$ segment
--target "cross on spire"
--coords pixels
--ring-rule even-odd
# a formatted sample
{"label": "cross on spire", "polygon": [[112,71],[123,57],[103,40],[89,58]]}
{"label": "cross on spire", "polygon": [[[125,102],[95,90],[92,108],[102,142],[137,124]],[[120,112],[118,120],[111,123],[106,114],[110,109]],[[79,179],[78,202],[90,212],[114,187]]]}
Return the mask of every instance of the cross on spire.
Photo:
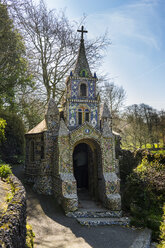
{"label": "cross on spire", "polygon": [[79,32],[81,32],[81,38],[83,41],[83,33],[85,33],[89,32],[84,30],[84,25],[83,27],[82,25],[81,30],[76,30]]}

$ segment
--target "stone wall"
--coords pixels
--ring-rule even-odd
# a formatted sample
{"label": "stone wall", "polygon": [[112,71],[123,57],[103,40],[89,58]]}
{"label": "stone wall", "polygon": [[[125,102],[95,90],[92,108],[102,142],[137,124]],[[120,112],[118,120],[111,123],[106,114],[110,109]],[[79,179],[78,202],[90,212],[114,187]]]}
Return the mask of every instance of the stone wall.
{"label": "stone wall", "polygon": [[10,175],[10,182],[13,186],[13,189],[15,189],[13,198],[12,199],[9,204],[6,212],[1,216],[0,217],[0,247],[15,248],[23,248],[25,247],[26,237],[26,193],[24,188],[20,181],[13,175]]}

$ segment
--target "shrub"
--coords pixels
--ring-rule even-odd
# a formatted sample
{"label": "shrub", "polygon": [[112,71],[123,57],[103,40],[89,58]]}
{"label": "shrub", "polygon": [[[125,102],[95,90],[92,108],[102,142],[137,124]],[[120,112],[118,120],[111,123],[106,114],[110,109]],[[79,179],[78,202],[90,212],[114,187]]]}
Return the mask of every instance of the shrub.
{"label": "shrub", "polygon": [[144,156],[140,165],[135,168],[131,174],[127,177],[127,181],[125,185],[123,201],[126,210],[130,211],[132,217],[132,224],[138,226],[147,227],[153,229],[153,239],[158,239],[159,233],[159,229],[162,218],[162,207],[164,202],[165,196],[165,156],[158,154],[151,154],[147,152],[142,156]]}
{"label": "shrub", "polygon": [[0,144],[3,139],[4,141],[5,136],[5,132],[4,132],[6,124],[6,121],[4,119],[0,118]]}
{"label": "shrub", "polygon": [[161,239],[159,246],[158,244],[157,248],[165,248],[165,203],[164,205],[163,210],[164,214],[163,212],[163,217],[162,222],[160,228],[160,241]]}
{"label": "shrub", "polygon": [[5,138],[6,138],[0,145],[0,152],[2,160],[6,162],[7,163],[14,164],[19,163],[19,162],[24,156],[24,147],[25,143],[24,136],[24,126],[22,122],[16,114],[5,112],[0,112],[0,117],[6,120],[7,126],[6,124],[5,131]]}
{"label": "shrub", "polygon": [[9,174],[11,174],[12,173],[11,168],[9,165],[5,164],[1,164],[0,167],[0,177],[3,178],[7,178]]}

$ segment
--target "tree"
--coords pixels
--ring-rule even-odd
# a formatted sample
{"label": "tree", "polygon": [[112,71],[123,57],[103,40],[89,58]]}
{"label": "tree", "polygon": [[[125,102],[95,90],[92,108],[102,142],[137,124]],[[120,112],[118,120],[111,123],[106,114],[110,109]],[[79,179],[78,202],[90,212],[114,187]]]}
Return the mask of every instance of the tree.
{"label": "tree", "polygon": [[159,121],[160,119],[159,124],[159,133],[160,139],[161,139],[163,143],[163,147],[165,148],[165,111],[163,110],[162,109],[159,113]]}
{"label": "tree", "polygon": [[120,87],[116,85],[113,83],[104,82],[104,84],[102,85],[100,85],[100,90],[103,101],[106,101],[107,105],[108,104],[112,117],[113,129],[120,132],[121,111],[124,104],[124,102],[126,98],[126,93],[122,86]]}
{"label": "tree", "polygon": [[143,118],[144,121],[147,127],[148,143],[150,143],[154,148],[154,144],[159,142],[158,135],[158,115],[157,111],[150,106],[145,104],[140,104],[139,106],[141,114],[142,114]]}
{"label": "tree", "polygon": [[0,102],[1,108],[4,103],[8,103],[10,106],[14,106],[14,100],[15,92],[16,88],[23,84],[26,85],[30,84],[30,77],[27,71],[27,62],[25,58],[25,47],[21,36],[18,31],[14,28],[12,19],[9,17],[7,7],[5,4],[0,4],[0,24],[1,22],[0,29],[0,91],[1,93],[0,98]]}
{"label": "tree", "polygon": [[124,146],[131,147],[135,149],[139,147],[142,148],[143,144],[146,148],[147,147],[147,143],[151,144],[154,148],[155,143],[159,144],[159,119],[158,112],[150,106],[145,104],[135,104],[126,108],[126,109],[123,115],[123,119],[125,120],[125,125],[122,131],[123,135],[123,142]]}
{"label": "tree", "polygon": [[8,163],[17,163],[21,160],[23,159],[24,154],[25,150],[24,152],[25,145],[24,134],[25,133],[24,126],[21,119],[16,114],[7,112],[8,111],[1,111],[0,114],[1,117],[5,120],[7,124],[5,128],[5,140],[2,141],[0,145],[0,152],[2,160]]}
{"label": "tree", "polygon": [[7,123],[6,122],[4,119],[0,118],[0,144],[5,137],[5,127]]}
{"label": "tree", "polygon": [[122,134],[122,139],[123,145],[129,148],[133,148],[136,149],[139,145],[141,148],[144,143],[145,137],[146,127],[143,121],[140,110],[138,105],[134,104],[126,108],[125,112],[124,110],[123,118],[125,119],[125,123],[124,128]]}
{"label": "tree", "polygon": [[30,93],[25,91],[23,95],[22,93],[19,97],[19,106],[20,104],[19,110],[19,114],[24,122],[24,123],[26,130],[30,130],[31,129],[44,119],[45,109],[46,106],[44,102],[40,100],[39,96],[35,95],[34,92]]}
{"label": "tree", "polygon": [[[13,0],[11,4],[12,9],[13,9],[18,21],[17,23],[22,31],[22,35],[24,36],[28,50],[28,55],[32,70],[38,83],[44,86],[44,90],[46,90],[46,96],[47,102],[52,97],[59,102],[64,93],[64,79],[73,66],[75,62],[76,55],[78,50],[79,40],[75,25],[71,24],[65,15],[63,11],[58,13],[56,10],[48,10],[43,0],[39,0],[39,4],[35,4],[32,0],[27,0],[23,1],[17,0]],[[87,56],[92,66],[102,58],[102,52],[110,43],[109,39],[106,34],[105,35],[98,37],[95,40],[86,42],[86,50]]]}

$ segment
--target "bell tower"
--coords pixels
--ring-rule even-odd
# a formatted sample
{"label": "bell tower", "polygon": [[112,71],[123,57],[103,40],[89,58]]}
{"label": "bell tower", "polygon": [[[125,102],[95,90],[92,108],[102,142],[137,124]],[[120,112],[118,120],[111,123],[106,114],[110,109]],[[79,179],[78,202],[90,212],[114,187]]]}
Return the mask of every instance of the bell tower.
{"label": "bell tower", "polygon": [[88,61],[86,55],[84,41],[84,33],[87,33],[82,25],[81,30],[76,30],[81,33],[80,45],[79,48],[78,55],[74,70],[70,74],[66,82],[67,91],[66,95],[65,112],[67,123],[68,129],[72,130],[80,126],[85,122],[89,122],[93,127],[98,128],[99,126],[99,105],[100,101],[97,95],[96,90],[96,84],[97,80],[96,73],[92,74],[89,67]]}

